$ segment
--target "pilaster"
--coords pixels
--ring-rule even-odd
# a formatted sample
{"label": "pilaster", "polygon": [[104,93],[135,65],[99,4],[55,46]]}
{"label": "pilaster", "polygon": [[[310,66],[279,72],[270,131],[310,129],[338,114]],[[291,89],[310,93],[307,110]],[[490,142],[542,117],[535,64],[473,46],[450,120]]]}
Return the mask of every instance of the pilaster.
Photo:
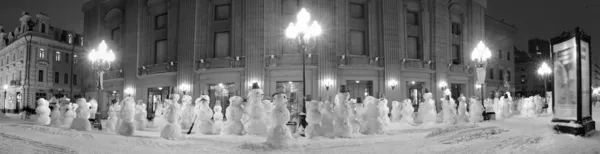
{"label": "pilaster", "polygon": [[177,79],[177,83],[175,91],[178,93],[182,92],[180,88],[181,85],[185,84],[189,86],[188,93],[193,94],[193,72],[194,43],[195,27],[196,12],[195,14],[196,6],[196,0],[179,0],[179,2],[172,2],[171,6],[172,5],[178,5],[175,3],[179,3],[178,22],[177,41],[178,63]]}
{"label": "pilaster", "polygon": [[264,66],[265,66],[264,62],[265,42],[265,30],[266,26],[264,18],[264,12],[265,0],[245,0],[243,3],[244,7],[243,20],[244,24],[243,29],[244,33],[243,42],[243,50],[245,54],[246,58],[245,63],[246,64],[245,71],[245,80],[243,84],[242,91],[239,95],[245,96],[246,92],[250,89],[251,85],[256,82],[259,86],[264,88],[264,71],[265,73]]}

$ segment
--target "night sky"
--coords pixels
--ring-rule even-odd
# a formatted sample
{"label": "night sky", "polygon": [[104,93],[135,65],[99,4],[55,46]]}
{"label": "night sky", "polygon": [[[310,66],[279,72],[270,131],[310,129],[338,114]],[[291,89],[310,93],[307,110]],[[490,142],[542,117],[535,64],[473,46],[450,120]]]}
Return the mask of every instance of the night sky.
{"label": "night sky", "polygon": [[[592,43],[600,40],[595,38],[600,38],[600,0],[494,0],[488,0],[488,6],[486,13],[498,19],[505,19],[506,22],[516,25],[518,29],[517,47],[523,50],[527,48],[527,40],[531,38],[538,38],[547,39],[559,35],[562,31],[574,28],[578,26],[584,29],[587,34],[592,36]],[[19,23],[18,19],[21,13],[26,10],[33,15],[39,12],[44,12],[52,18],[51,24],[56,27],[72,30],[79,33],[83,32],[83,14],[80,7],[88,0],[0,0],[0,25],[4,26],[6,31],[12,31]],[[593,5],[597,6],[589,7]]]}

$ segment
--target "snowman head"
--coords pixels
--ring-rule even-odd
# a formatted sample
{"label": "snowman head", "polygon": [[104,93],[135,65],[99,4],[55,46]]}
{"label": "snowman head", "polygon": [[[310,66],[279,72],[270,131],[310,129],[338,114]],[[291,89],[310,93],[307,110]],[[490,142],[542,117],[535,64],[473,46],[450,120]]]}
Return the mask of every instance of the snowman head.
{"label": "snowman head", "polygon": [[365,105],[369,106],[367,105],[371,104],[376,104],[376,100],[377,102],[376,98],[375,98],[371,96],[366,96],[368,97],[365,97],[364,101]]}
{"label": "snowman head", "polygon": [[180,99],[180,95],[178,94],[172,94],[173,96],[172,97],[174,102],[178,101]]}
{"label": "snowman head", "polygon": [[392,101],[392,106],[395,108],[400,106],[400,102],[396,101]]}
{"label": "snowman head", "polygon": [[87,103],[85,98],[80,98],[76,100],[77,106],[78,104],[78,108],[82,108],[87,109],[89,108],[88,103]]}
{"label": "snowman head", "polygon": [[39,98],[37,102],[39,107],[45,107],[49,105],[49,102],[43,98]]}
{"label": "snowman head", "polygon": [[235,106],[241,106],[243,99],[241,97],[237,96],[234,96],[230,98],[229,97],[230,105]]}
{"label": "snowman head", "polygon": [[262,100],[264,95],[264,93],[262,89],[253,89],[249,91],[248,95],[249,101],[252,100]]}
{"label": "snowman head", "polygon": [[220,106],[215,106],[214,109],[215,113],[220,113],[222,111],[222,107]]}
{"label": "snowman head", "polygon": [[379,103],[378,103],[380,107],[387,107],[388,103],[388,100],[384,98],[382,99],[380,99]]}
{"label": "snowman head", "polygon": [[424,99],[428,100],[432,98],[432,93],[425,93],[423,96]]}
{"label": "snowman head", "polygon": [[321,106],[322,102],[316,101],[317,100],[313,100],[310,102],[309,103],[307,107],[307,110],[318,110],[319,106]]}
{"label": "snowman head", "polygon": [[182,99],[182,102],[187,102],[191,103],[192,99],[193,98],[189,95],[184,95]]}
{"label": "snowman head", "polygon": [[288,101],[288,99],[287,95],[286,95],[283,93],[277,93],[279,94],[275,94],[274,97],[274,102],[276,106],[285,106]]}

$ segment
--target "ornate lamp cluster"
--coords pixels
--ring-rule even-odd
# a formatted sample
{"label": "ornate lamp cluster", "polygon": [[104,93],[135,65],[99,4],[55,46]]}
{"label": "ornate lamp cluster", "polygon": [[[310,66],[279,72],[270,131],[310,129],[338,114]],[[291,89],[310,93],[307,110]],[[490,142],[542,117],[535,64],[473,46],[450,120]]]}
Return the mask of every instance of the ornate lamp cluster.
{"label": "ornate lamp cluster", "polygon": [[[297,15],[297,19],[296,23],[291,22],[288,26],[285,31],[285,35],[287,38],[295,40],[294,44],[297,44],[301,46],[306,50],[307,48],[311,49],[316,46],[316,38],[321,35],[322,31],[321,27],[317,21],[313,21],[309,27],[309,23],[311,19],[310,13],[303,7]],[[304,52],[303,50],[299,52]]]}
{"label": "ornate lamp cluster", "polygon": [[477,67],[475,68],[485,68],[487,64],[486,62],[490,57],[491,59],[491,52],[487,46],[481,41],[480,41],[474,50],[471,55],[471,59],[476,62],[475,66]]}
{"label": "ornate lamp cluster", "polygon": [[92,50],[88,55],[88,59],[91,61],[92,65],[92,69],[94,69],[97,73],[99,78],[98,85],[98,89],[103,89],[103,87],[102,80],[104,71],[106,71],[110,69],[110,63],[114,61],[115,60],[115,56],[112,50],[109,50],[104,40],[99,44],[99,45],[97,49],[92,49]]}

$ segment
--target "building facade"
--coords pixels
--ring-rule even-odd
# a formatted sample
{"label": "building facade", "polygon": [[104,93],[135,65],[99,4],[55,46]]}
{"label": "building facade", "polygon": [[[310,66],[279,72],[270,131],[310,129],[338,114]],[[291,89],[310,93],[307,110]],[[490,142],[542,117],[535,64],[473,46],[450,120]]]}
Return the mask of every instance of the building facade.
{"label": "building facade", "polygon": [[515,73],[515,48],[516,34],[519,32],[516,26],[508,23],[503,20],[497,19],[486,14],[485,23],[485,35],[488,46],[492,54],[492,58],[488,61],[486,79],[486,88],[485,93],[486,97],[492,97],[495,91],[504,91],[515,92],[515,83],[514,79]]}
{"label": "building facade", "polygon": [[[551,74],[548,76],[542,76],[536,72],[541,66],[542,62],[546,62],[550,66],[552,65],[551,56],[550,57],[551,51],[550,44],[549,40],[535,38],[528,41],[528,47],[529,51],[519,51],[518,56],[516,60],[515,66],[517,69],[517,93],[526,96],[530,96],[538,94],[544,97],[544,88],[551,89],[552,87],[552,79]],[[546,87],[544,86],[544,82],[547,83]]]}
{"label": "building facade", "polygon": [[[83,10],[85,14],[84,33],[86,37],[85,48],[95,47],[102,40],[106,40],[110,48],[116,51],[118,60],[104,78],[105,89],[100,97],[103,103],[122,96],[125,89],[131,89],[131,96],[148,103],[156,103],[170,93],[191,93],[195,99],[204,91],[213,96],[225,93],[244,96],[254,82],[259,84],[267,96],[276,92],[285,92],[290,96],[292,105],[302,98],[302,56],[295,47],[290,46],[283,32],[289,23],[295,21],[297,11],[305,7],[323,27],[323,34],[319,38],[315,48],[306,55],[306,91],[312,98],[325,100],[337,93],[338,85],[346,85],[354,98],[362,99],[367,95],[378,96],[384,94],[391,100],[399,100],[407,98],[420,98],[426,90],[433,92],[435,98],[443,97],[437,83],[446,82],[453,92],[453,98],[463,94],[468,97],[475,93],[474,70],[470,55],[477,42],[485,39],[484,32],[486,0],[452,0],[448,1],[430,0],[323,0],[317,1],[301,0],[91,0],[84,4]],[[217,100],[227,103],[226,97],[213,97],[211,105]],[[87,95],[96,95],[92,91]]]}
{"label": "building facade", "polygon": [[83,50],[82,46],[83,38],[81,35],[70,31],[60,29],[52,26],[50,17],[42,13],[36,14],[34,18],[25,11],[19,19],[20,26],[9,32],[0,26],[0,83],[3,88],[2,103],[1,107],[9,112],[18,112],[27,108],[34,108],[38,105],[35,100],[42,98],[48,99],[54,96],[59,95],[74,96],[82,93],[82,78],[85,78],[87,73],[80,67],[76,67],[86,61],[79,60]]}

